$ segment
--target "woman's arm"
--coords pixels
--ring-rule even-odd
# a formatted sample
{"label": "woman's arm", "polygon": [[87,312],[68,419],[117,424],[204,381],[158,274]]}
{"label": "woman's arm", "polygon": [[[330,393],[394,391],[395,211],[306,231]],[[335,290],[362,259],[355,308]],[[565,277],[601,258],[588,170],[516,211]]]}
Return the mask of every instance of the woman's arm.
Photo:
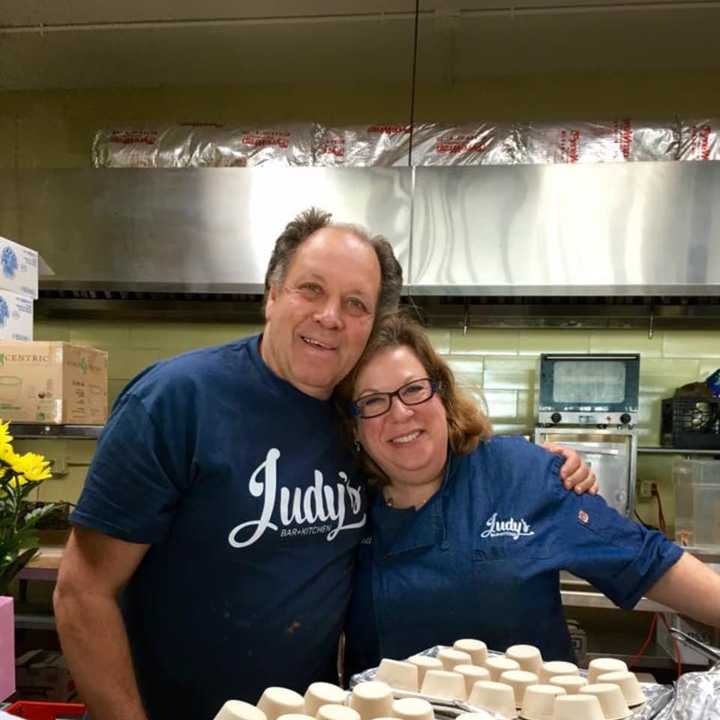
{"label": "woman's arm", "polygon": [[720,576],[694,557],[686,552],[651,588],[645,595],[651,599],[672,608],[678,612],[708,625],[720,627]]}

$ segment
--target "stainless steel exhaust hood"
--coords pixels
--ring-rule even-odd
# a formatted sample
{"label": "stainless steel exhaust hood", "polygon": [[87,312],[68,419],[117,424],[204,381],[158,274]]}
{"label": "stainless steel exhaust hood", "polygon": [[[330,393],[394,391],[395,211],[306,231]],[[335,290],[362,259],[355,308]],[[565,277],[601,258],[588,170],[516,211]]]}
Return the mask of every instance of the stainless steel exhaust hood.
{"label": "stainless steel exhaust hood", "polygon": [[376,169],[364,171],[299,168],[290,170],[282,168],[185,170],[46,170],[0,173],[0,217],[0,232],[39,251],[55,273],[40,283],[43,290],[150,291],[169,293],[262,293],[265,271],[276,237],[295,214],[312,204],[332,212],[339,221],[351,221],[382,229],[394,247],[407,278],[408,272],[412,172],[408,170]]}
{"label": "stainless steel exhaust hood", "polygon": [[720,163],[637,162],[574,165],[514,166],[471,168],[416,168],[412,253],[410,279],[415,293],[466,295],[717,295],[720,290]]}
{"label": "stainless steel exhaust hood", "polygon": [[275,237],[294,214],[311,204],[332,211],[337,220],[359,222],[389,237],[403,267],[408,290],[416,295],[497,296],[689,295],[714,297],[720,293],[720,163],[650,163],[487,167],[334,169],[288,168],[165,170],[49,170],[0,172],[0,233],[38,250],[56,274],[40,282],[43,291],[149,291],[163,293],[262,293],[265,269]]}

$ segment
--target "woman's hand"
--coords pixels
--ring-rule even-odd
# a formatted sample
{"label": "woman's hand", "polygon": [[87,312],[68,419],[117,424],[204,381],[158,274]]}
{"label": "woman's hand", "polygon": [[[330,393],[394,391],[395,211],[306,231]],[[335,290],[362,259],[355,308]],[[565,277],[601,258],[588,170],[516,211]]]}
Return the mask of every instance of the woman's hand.
{"label": "woman's hand", "polygon": [[576,450],[553,443],[545,442],[541,446],[553,453],[561,455],[566,458],[560,472],[564,487],[569,490],[573,490],[578,494],[589,493],[593,495],[597,494],[599,488],[596,476],[588,464],[587,465]]}

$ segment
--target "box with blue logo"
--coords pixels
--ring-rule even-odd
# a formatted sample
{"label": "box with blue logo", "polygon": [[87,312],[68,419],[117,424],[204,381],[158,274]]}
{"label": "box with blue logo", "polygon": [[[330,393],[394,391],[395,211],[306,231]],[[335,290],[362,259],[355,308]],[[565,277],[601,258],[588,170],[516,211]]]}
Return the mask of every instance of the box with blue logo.
{"label": "box with blue logo", "polygon": [[0,289],[7,290],[34,300],[38,298],[38,252],[0,236]]}
{"label": "box with blue logo", "polygon": [[13,292],[0,289],[0,340],[23,341],[33,341],[33,299]]}

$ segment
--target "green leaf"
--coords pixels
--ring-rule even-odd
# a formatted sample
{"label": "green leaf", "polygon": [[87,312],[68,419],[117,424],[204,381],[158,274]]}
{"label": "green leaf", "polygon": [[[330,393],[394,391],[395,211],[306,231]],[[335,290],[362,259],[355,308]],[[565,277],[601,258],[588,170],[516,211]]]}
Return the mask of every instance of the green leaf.
{"label": "green leaf", "polygon": [[31,528],[35,527],[38,523],[41,520],[46,516],[54,512],[59,505],[57,504],[47,504],[34,509],[27,514],[22,522],[23,526]]}
{"label": "green leaf", "polygon": [[8,563],[4,562],[4,558],[0,557],[0,593],[6,592],[7,587],[12,580],[32,558],[38,550],[34,547],[24,551],[15,557]]}

